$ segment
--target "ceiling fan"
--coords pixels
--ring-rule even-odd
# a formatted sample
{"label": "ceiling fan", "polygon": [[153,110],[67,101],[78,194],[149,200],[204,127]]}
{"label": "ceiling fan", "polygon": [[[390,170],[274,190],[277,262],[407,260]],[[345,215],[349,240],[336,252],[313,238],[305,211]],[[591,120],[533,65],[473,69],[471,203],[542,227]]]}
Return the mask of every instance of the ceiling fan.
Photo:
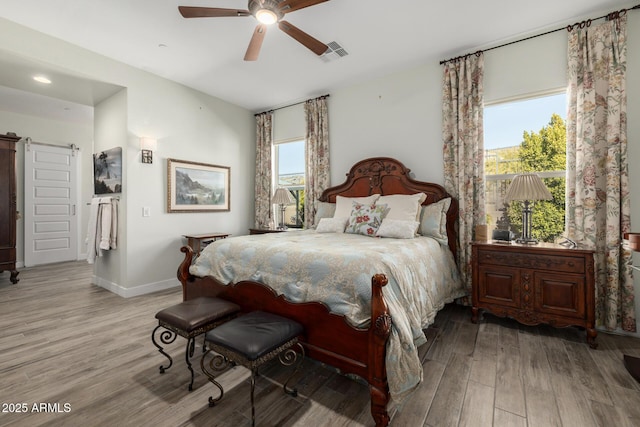
{"label": "ceiling fan", "polygon": [[186,18],[221,17],[254,16],[259,22],[254,31],[244,58],[245,61],[253,61],[257,60],[268,26],[277,23],[280,29],[312,51],[317,55],[321,55],[328,50],[328,46],[283,19],[285,14],[304,8],[328,1],[329,0],[248,0],[248,10],[238,9],[216,8],[180,6],[178,8],[182,16]]}

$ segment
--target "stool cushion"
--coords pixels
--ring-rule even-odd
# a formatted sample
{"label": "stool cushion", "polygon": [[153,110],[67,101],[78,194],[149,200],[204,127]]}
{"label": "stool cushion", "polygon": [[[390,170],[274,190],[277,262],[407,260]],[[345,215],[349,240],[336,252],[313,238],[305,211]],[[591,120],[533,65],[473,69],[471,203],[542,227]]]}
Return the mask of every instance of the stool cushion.
{"label": "stool cushion", "polygon": [[188,333],[215,321],[239,311],[240,307],[236,304],[216,297],[198,297],[167,308],[160,311],[155,316],[158,320],[173,326]]}
{"label": "stool cushion", "polygon": [[234,319],[206,333],[206,341],[238,353],[248,360],[253,361],[272,351],[303,333],[303,326],[295,321],[270,313],[259,311],[255,311]]}

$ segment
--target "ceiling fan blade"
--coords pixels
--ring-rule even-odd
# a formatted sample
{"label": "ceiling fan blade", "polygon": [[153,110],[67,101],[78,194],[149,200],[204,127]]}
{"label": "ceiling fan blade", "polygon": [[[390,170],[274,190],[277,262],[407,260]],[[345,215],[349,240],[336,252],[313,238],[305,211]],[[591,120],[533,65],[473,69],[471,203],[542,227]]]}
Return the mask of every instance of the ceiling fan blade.
{"label": "ceiling fan blade", "polygon": [[257,61],[259,54],[264,38],[266,34],[267,26],[263,24],[258,24],[255,29],[244,57],[244,61]]}
{"label": "ceiling fan blade", "polygon": [[297,10],[311,6],[328,1],[329,0],[285,0],[277,4],[284,14]]}
{"label": "ceiling fan blade", "polygon": [[326,52],[328,50],[328,46],[313,37],[286,21],[280,21],[278,24],[280,29],[287,34],[299,42],[319,56]]}
{"label": "ceiling fan blade", "polygon": [[219,17],[249,16],[250,12],[247,10],[233,9],[217,8],[197,7],[183,6],[179,6],[178,8],[181,14],[185,18],[217,17]]}

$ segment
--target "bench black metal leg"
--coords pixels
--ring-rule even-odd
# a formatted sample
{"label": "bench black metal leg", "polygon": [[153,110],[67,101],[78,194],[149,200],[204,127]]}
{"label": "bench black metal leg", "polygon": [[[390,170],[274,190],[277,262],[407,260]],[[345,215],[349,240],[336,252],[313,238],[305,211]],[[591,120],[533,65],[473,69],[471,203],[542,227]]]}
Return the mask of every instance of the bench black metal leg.
{"label": "bench black metal leg", "polygon": [[[152,331],[152,340],[153,344],[157,347],[159,352],[165,356],[169,361],[169,365],[165,367],[161,365],[159,368],[161,374],[171,367],[173,362],[172,359],[156,341],[155,336],[156,332],[159,328],[163,328],[160,324]],[[170,344],[174,342],[178,334],[166,329],[160,333],[160,340],[164,345]]]}
{"label": "bench black metal leg", "polygon": [[194,376],[194,371],[191,364],[190,359],[194,355],[195,347],[195,337],[191,337],[187,341],[185,352],[185,357],[186,363],[191,375],[191,380],[188,388],[189,392],[193,390]]}
{"label": "bench black metal leg", "polygon": [[297,395],[297,388],[288,389],[288,383],[295,375],[299,370],[302,364],[305,354],[304,348],[299,341],[296,345],[300,350],[300,357],[298,357],[298,354],[292,347],[279,354],[279,359],[282,364],[286,366],[290,366],[297,362],[297,364],[290,376],[288,377],[283,386],[284,392],[294,397],[298,396]]}
{"label": "bench black metal leg", "polygon": [[254,401],[255,383],[255,378],[257,374],[257,368],[254,368],[251,373],[251,379],[250,383],[251,385],[250,397],[251,403],[251,411],[252,427],[255,427],[255,405]]}
{"label": "bench black metal leg", "polygon": [[213,383],[220,391],[220,396],[214,399],[211,395],[208,400],[210,407],[214,407],[215,403],[222,399],[224,392],[222,385],[217,382],[211,370],[220,371],[224,369],[230,362],[222,356],[218,355],[214,355],[213,359],[208,363],[209,368],[207,368],[205,363],[205,359],[210,352],[208,349],[202,356],[200,363],[201,369],[202,371],[212,384]]}

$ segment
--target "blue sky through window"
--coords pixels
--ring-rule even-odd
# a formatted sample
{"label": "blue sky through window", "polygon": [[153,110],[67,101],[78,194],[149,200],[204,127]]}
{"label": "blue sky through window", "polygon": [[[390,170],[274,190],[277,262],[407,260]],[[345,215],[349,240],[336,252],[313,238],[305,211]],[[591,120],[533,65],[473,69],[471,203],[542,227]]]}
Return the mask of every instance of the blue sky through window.
{"label": "blue sky through window", "polygon": [[552,113],[556,113],[566,120],[566,94],[563,92],[558,94],[512,102],[508,102],[485,107],[484,112],[484,143],[485,149],[490,149],[517,146],[523,141],[523,131],[537,132],[549,123]]}
{"label": "blue sky through window", "polygon": [[298,174],[304,175],[305,169],[305,143],[304,140],[288,143],[282,143],[278,145],[278,151],[279,157],[278,159],[279,175]]}

